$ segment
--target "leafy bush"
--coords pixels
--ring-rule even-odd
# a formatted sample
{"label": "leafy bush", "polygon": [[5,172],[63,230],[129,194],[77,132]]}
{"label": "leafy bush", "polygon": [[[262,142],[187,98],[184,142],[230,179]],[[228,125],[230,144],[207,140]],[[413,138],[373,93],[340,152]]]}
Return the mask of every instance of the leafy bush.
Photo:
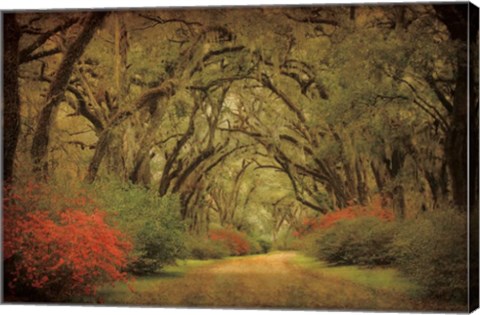
{"label": "leafy bush", "polygon": [[249,245],[249,250],[248,254],[259,254],[263,252],[261,247],[257,239],[251,236],[247,236],[247,240]]}
{"label": "leafy bush", "polygon": [[263,238],[259,238],[257,241],[260,246],[262,254],[263,253],[267,253],[271,250],[272,246],[272,242]]}
{"label": "leafy bush", "polygon": [[236,256],[247,255],[250,251],[250,245],[245,234],[240,232],[229,229],[215,229],[209,231],[209,238],[213,241],[224,245],[228,248],[230,255]]}
{"label": "leafy bush", "polygon": [[321,238],[324,232],[325,231],[319,230],[311,232],[310,233],[302,237],[297,239],[294,243],[295,249],[302,252],[306,255],[311,257],[318,258],[320,257],[319,251],[317,243],[317,240]]}
{"label": "leafy bush", "polygon": [[425,214],[419,218],[405,223],[400,230],[393,244],[396,257],[396,264],[400,270],[424,287],[426,294],[448,300],[466,302],[467,296],[467,241],[466,214],[453,211],[441,211]]}
{"label": "leafy bush", "polygon": [[151,221],[145,222],[142,228],[137,234],[135,240],[136,247],[134,252],[136,257],[129,265],[129,270],[134,273],[139,274],[145,274],[154,273],[166,265],[175,264],[177,259],[186,257],[186,250],[184,242],[183,226],[177,216],[169,211],[164,211],[161,215],[156,217]]}
{"label": "leafy bush", "polygon": [[356,264],[357,265],[387,265],[393,262],[394,258],[391,251],[392,244],[396,225],[392,223],[386,223],[375,217],[363,217],[351,220],[343,220],[338,222],[332,227],[318,234],[318,237],[314,243],[313,254],[318,258],[333,264],[344,265]]}
{"label": "leafy bush", "polygon": [[292,232],[292,226],[282,226],[276,234],[276,235],[272,237],[272,245],[271,249],[276,250],[286,251],[295,250],[295,251],[300,249],[299,242],[300,237],[296,236],[294,232]]}
{"label": "leafy bush", "polygon": [[[105,221],[106,213],[95,208],[90,209],[94,201],[89,200],[88,205],[84,196],[60,198],[51,194],[45,194],[48,190],[45,186],[30,182],[22,186],[5,188],[3,201],[5,288],[7,298],[31,301],[69,301],[78,296],[94,295],[98,286],[120,280],[126,280],[126,274],[121,271],[126,265],[128,251],[132,248],[119,231],[107,225]],[[64,207],[70,203],[71,207]],[[50,208],[43,208],[48,204]]]}
{"label": "leafy bush", "polygon": [[219,259],[225,257],[229,255],[229,249],[222,243],[217,242],[211,240],[207,238],[200,238],[190,237],[187,242],[187,249],[190,258],[205,260],[208,259]]}
{"label": "leafy bush", "polygon": [[113,180],[97,182],[94,187],[105,208],[109,211],[116,214],[115,221],[123,232],[129,235],[134,241],[134,246],[128,267],[129,271],[138,274],[145,274],[154,273],[166,265],[175,263],[177,259],[185,258],[187,253],[185,245],[185,228],[180,216],[180,203],[177,195],[168,195],[160,198],[157,193],[131,184],[127,184]]}
{"label": "leafy bush", "polygon": [[258,239],[248,236],[243,233],[227,229],[217,228],[210,231],[208,238],[205,238],[190,236],[187,241],[187,248],[189,253],[189,257],[197,259],[217,259],[233,255],[240,255],[266,253],[271,248],[271,243],[262,239]]}

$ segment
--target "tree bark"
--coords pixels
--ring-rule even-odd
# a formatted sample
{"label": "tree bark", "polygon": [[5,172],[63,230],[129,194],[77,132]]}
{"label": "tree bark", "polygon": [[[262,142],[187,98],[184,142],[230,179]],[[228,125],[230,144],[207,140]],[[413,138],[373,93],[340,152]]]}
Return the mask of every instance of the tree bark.
{"label": "tree bark", "polygon": [[[348,198],[355,199],[355,197],[359,197],[356,190],[357,183],[354,171],[345,151],[345,146],[339,134],[335,131],[334,126],[330,125],[329,127],[331,132],[334,139],[337,143],[339,147],[340,151],[340,159],[343,167],[343,171],[345,179],[343,190],[347,192]],[[348,202],[352,200],[347,200]]]}
{"label": "tree bark", "polygon": [[[137,111],[147,106],[152,102],[156,102],[161,98],[167,98],[173,96],[175,93],[175,85],[170,81],[164,81],[160,86],[149,89],[142,93],[130,108],[117,113],[109,120],[109,125],[103,132],[98,141],[99,145],[96,146],[96,151],[94,157],[90,163],[88,174],[85,180],[88,182],[92,182],[96,179],[97,173],[103,160],[108,153],[108,147],[112,140],[116,129],[126,120],[130,117]],[[105,141],[104,138],[109,138],[107,146],[101,141]],[[164,112],[165,108],[162,109]]]}
{"label": "tree bark", "polygon": [[95,179],[102,161],[107,152],[109,146],[113,139],[112,130],[107,129],[100,136],[98,141],[96,145],[96,149],[93,157],[89,165],[87,175],[85,179],[86,183],[92,183]]}
{"label": "tree bark", "polygon": [[200,166],[203,162],[209,158],[216,152],[215,148],[209,148],[205,150],[204,150],[190,163],[182,174],[180,174],[172,190],[173,194],[179,192],[182,186],[187,179],[196,168]]}
{"label": "tree bark", "polygon": [[[435,5],[434,8],[438,17],[446,26],[450,34],[450,38],[455,41],[459,41],[461,45],[457,54],[457,69],[450,128],[447,133],[444,151],[445,151],[446,159],[452,182],[453,201],[456,206],[465,211],[469,202],[467,199],[468,191],[467,170],[468,160],[467,139],[469,135],[467,128],[469,109],[473,115],[473,103],[469,104],[469,98],[473,102],[475,87],[473,82],[468,82],[468,74],[473,72],[473,68],[468,63],[468,43],[475,43],[478,32],[478,10],[472,9],[473,13],[470,17],[472,20],[469,26],[469,3],[455,5]],[[468,86],[470,83],[470,96],[468,93]],[[467,31],[470,26],[473,26],[469,33]]]}
{"label": "tree bark", "polygon": [[50,85],[46,99],[46,103],[41,111],[39,121],[35,132],[31,149],[31,154],[33,165],[33,170],[39,179],[44,178],[48,175],[47,163],[46,161],[50,136],[50,129],[55,116],[54,111],[64,98],[64,94],[69,82],[75,64],[81,56],[94,34],[96,30],[101,24],[107,14],[106,12],[93,12],[88,15],[85,21],[81,32],[72,44],[68,48],[59,67],[56,75],[53,81]]}
{"label": "tree bark", "polygon": [[127,56],[129,44],[128,39],[128,32],[124,20],[123,13],[119,12],[114,14],[114,39],[115,43],[114,66],[114,76],[116,92],[119,103],[122,104],[125,95],[127,91],[125,77],[127,66]]}
{"label": "tree bark", "polygon": [[149,155],[145,155],[147,156],[142,156],[142,158],[141,159],[136,161],[134,168],[129,177],[130,181],[134,184],[139,184],[146,188],[150,188],[151,182],[151,178],[152,176],[150,166],[150,161],[153,156]]}
{"label": "tree bark", "polygon": [[181,150],[192,136],[195,130],[195,124],[194,126],[196,112],[198,111],[199,106],[200,102],[196,102],[191,114],[189,118],[189,124],[187,130],[177,142],[173,151],[169,156],[165,164],[160,181],[159,190],[159,195],[163,196],[166,194],[171,183],[172,178],[171,171],[175,162],[179,155]]}
{"label": "tree bark", "polygon": [[467,108],[468,104],[467,95],[467,76],[468,70],[465,64],[466,60],[465,56],[458,56],[458,70],[454,98],[454,107],[451,125],[446,136],[445,148],[446,160],[452,180],[452,184],[453,200],[456,206],[466,210],[467,200],[467,192],[468,188],[467,183],[467,139],[468,135],[467,130]]}
{"label": "tree bark", "polygon": [[3,168],[3,181],[11,181],[13,176],[14,161],[18,139],[20,132],[20,113],[21,107],[19,93],[18,73],[19,61],[18,51],[20,35],[20,30],[16,20],[15,14],[4,14],[4,73],[3,77],[4,87],[3,131],[4,129],[3,142],[4,155]]}
{"label": "tree bark", "polygon": [[363,161],[361,157],[357,157],[355,164],[355,168],[357,180],[357,187],[358,202],[362,205],[366,205],[368,201],[368,187],[367,183],[366,172],[364,168]]}
{"label": "tree bark", "polygon": [[378,189],[378,191],[382,191],[385,185],[385,179],[383,174],[380,169],[379,165],[374,161],[371,161],[370,164],[372,172],[374,175],[376,185]]}

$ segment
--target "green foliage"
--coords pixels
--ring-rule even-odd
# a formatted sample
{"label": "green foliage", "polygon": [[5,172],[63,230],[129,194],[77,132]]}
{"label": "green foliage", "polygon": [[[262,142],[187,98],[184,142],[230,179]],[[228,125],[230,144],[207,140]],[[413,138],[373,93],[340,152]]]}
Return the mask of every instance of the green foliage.
{"label": "green foliage", "polygon": [[[209,238],[200,237],[191,235],[186,237],[186,246],[189,258],[202,260],[211,259],[218,259],[234,255],[255,254],[266,253],[270,250],[272,245],[271,242],[263,238],[259,238],[242,234],[243,233],[232,233],[232,234],[227,237],[213,240]],[[216,237],[219,231],[224,231],[221,229],[214,229],[210,236]],[[248,251],[243,250],[243,247],[239,249],[240,245],[244,246]]]}
{"label": "green foliage", "polygon": [[297,238],[293,236],[291,229],[287,228],[282,228],[279,232],[277,237],[274,241],[272,245],[272,248],[276,250],[298,250],[301,246],[301,244],[299,243]]}
{"label": "green foliage", "polygon": [[247,236],[247,240],[249,244],[249,254],[258,254],[263,253],[263,250],[259,242],[256,238],[251,236]]}
{"label": "green foliage", "polygon": [[425,214],[419,218],[405,223],[397,235],[393,244],[396,258],[396,264],[403,272],[425,288],[425,293],[432,296],[452,301],[466,302],[468,290],[467,275],[467,239],[466,218],[465,214],[450,210]]}
{"label": "green foliage", "polygon": [[307,249],[307,253],[313,254],[316,257],[336,265],[365,265],[369,266],[378,265],[387,265],[392,263],[394,259],[391,250],[391,245],[393,241],[395,228],[395,224],[391,223],[386,223],[374,217],[363,217],[351,220],[341,220],[332,227],[319,233],[315,241],[311,243],[314,247]]}
{"label": "green foliage", "polygon": [[138,258],[129,265],[132,272],[139,274],[146,274],[154,272],[166,265],[175,263],[177,258],[184,258],[186,254],[185,249],[183,232],[184,228],[176,213],[172,213],[171,209],[161,209],[163,213],[156,217],[151,221],[147,221],[136,237],[135,244],[137,244],[137,252]]}
{"label": "green foliage", "polygon": [[267,253],[271,250],[272,246],[272,242],[264,238],[259,238],[257,241],[261,249],[262,253]]}
{"label": "green foliage", "polygon": [[168,195],[161,198],[155,193],[131,184],[127,184],[114,180],[96,182],[94,187],[105,208],[111,212],[116,214],[115,221],[123,232],[130,236],[134,242],[134,248],[129,267],[130,271],[139,274],[153,273],[166,265],[175,263],[176,259],[185,257],[186,253],[184,237],[185,229],[179,215],[180,204],[177,195]]}
{"label": "green foliage", "polygon": [[225,257],[229,255],[229,250],[223,243],[215,242],[207,238],[201,238],[193,236],[187,237],[186,247],[190,258],[203,260],[212,259],[219,259]]}
{"label": "green foliage", "polygon": [[319,251],[317,244],[317,240],[321,238],[324,232],[325,231],[319,231],[318,230],[310,233],[301,238],[297,239],[295,242],[295,247],[304,254],[309,257],[317,258],[318,260],[319,253],[318,255]]}

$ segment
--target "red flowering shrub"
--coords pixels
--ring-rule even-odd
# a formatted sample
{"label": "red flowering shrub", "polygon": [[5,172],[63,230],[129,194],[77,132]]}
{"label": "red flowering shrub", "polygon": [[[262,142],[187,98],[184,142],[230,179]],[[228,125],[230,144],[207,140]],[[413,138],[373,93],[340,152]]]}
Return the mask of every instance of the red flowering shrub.
{"label": "red flowering shrub", "polygon": [[297,237],[301,237],[318,230],[329,228],[341,220],[350,220],[363,217],[374,217],[384,221],[391,221],[394,219],[394,215],[393,211],[383,208],[381,204],[381,199],[378,197],[374,197],[370,206],[353,205],[342,209],[327,213],[321,217],[305,218],[302,223],[303,223],[293,234]]}
{"label": "red flowering shrub", "polygon": [[[93,202],[83,196],[72,198],[65,198],[60,201],[44,193],[49,189],[31,183],[22,187],[7,187],[4,192],[3,203],[4,241],[4,263],[5,287],[7,298],[34,301],[68,301],[75,297],[94,295],[98,286],[107,283],[126,279],[126,274],[121,271],[127,263],[127,253],[131,247],[130,243],[126,242],[120,232],[105,223],[105,213],[96,209],[89,209]],[[41,207],[47,204],[52,206],[69,203],[75,208],[46,209]]]}
{"label": "red flowering shrub", "polygon": [[221,243],[227,247],[232,255],[240,256],[241,255],[247,255],[250,251],[250,246],[246,235],[240,232],[229,229],[214,229],[209,232],[209,237],[212,241]]}

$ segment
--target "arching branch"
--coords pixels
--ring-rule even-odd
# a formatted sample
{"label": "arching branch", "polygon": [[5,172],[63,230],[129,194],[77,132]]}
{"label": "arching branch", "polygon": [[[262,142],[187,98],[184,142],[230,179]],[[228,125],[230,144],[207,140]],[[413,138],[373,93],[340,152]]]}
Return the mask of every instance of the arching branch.
{"label": "arching branch", "polygon": [[31,44],[27,47],[23,49],[19,52],[19,62],[22,63],[28,62],[39,58],[38,55],[34,59],[31,54],[37,49],[43,45],[47,40],[57,33],[66,30],[79,21],[79,18],[72,18],[65,21],[64,23],[57,26],[52,29],[47,31],[42,34]]}

